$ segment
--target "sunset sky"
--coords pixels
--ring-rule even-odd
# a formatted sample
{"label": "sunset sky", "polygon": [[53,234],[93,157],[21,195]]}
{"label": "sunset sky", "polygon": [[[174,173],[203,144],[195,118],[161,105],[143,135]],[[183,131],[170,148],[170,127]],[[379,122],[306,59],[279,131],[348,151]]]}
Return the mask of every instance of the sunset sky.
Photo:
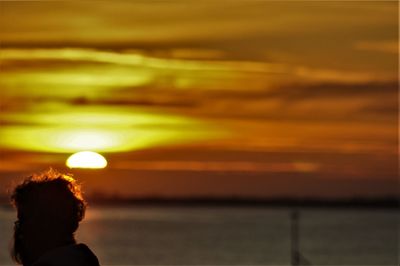
{"label": "sunset sky", "polygon": [[[170,196],[341,197],[398,195],[398,3],[394,1],[190,1],[112,1],[1,1],[0,6],[0,153],[0,182],[1,194],[6,191],[10,183],[33,172],[52,167],[74,174],[84,185],[87,193],[99,192],[132,196]],[[70,154],[84,150],[97,151],[108,159],[108,167],[101,170],[76,170],[67,168],[64,163]]]}

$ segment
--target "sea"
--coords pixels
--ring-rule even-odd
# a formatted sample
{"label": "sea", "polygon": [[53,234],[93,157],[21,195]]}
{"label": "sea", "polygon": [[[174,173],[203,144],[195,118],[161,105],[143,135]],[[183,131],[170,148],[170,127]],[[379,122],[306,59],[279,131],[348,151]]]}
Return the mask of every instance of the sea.
{"label": "sea", "polygon": [[[77,240],[88,245],[98,257],[102,265],[291,265],[292,235],[291,208],[279,207],[178,207],[143,206],[94,207],[88,209],[87,214],[76,235]],[[301,254],[300,265],[399,265],[399,215],[395,209],[319,208],[300,208],[297,227],[298,242],[295,246]],[[12,209],[0,209],[0,265],[14,265],[9,256],[9,248],[15,214]]]}

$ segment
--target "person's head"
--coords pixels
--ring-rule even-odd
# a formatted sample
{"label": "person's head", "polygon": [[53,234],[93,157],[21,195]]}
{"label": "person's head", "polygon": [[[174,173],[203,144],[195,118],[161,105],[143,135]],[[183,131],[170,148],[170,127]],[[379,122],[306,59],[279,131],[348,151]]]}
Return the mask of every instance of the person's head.
{"label": "person's head", "polygon": [[14,232],[14,242],[12,248],[12,257],[16,262],[28,265],[32,263],[45,252],[53,248],[61,246],[75,243],[74,234],[85,214],[86,204],[81,194],[80,187],[72,177],[50,169],[48,171],[30,176],[15,188],[10,199],[17,210],[18,219],[15,223]]}

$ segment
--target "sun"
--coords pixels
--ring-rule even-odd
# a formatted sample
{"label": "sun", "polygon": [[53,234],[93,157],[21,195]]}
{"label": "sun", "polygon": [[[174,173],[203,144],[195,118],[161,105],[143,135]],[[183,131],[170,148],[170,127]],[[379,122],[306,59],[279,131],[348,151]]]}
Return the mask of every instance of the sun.
{"label": "sun", "polygon": [[66,164],[69,168],[82,168],[97,169],[104,168],[107,166],[107,162],[105,158],[101,155],[98,153],[90,151],[82,151],[73,154],[67,159]]}

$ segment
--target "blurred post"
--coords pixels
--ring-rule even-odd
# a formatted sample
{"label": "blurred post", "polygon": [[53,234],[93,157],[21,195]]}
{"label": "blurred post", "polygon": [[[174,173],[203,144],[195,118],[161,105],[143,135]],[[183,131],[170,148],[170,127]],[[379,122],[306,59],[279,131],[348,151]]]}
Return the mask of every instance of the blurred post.
{"label": "blurred post", "polygon": [[291,221],[291,265],[294,266],[298,266],[300,265],[300,261],[299,240],[299,211],[297,210],[292,210],[290,215]]}

